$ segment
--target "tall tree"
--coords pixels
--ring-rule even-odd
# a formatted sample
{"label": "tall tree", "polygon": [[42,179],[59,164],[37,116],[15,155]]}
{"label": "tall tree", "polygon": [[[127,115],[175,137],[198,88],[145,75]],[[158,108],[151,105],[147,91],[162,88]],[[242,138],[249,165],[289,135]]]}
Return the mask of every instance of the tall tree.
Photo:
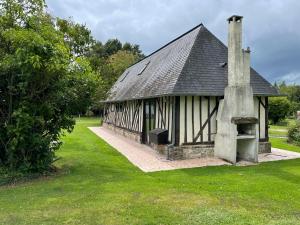
{"label": "tall tree", "polygon": [[116,39],[110,39],[104,44],[98,41],[91,46],[90,51],[86,54],[89,61],[93,69],[98,75],[98,82],[94,97],[93,96],[92,110],[95,112],[100,112],[103,106],[100,101],[105,99],[109,90],[118,78],[124,71],[128,67],[144,57],[138,45],[133,45],[127,42],[122,45],[120,41]]}
{"label": "tall tree", "polygon": [[141,50],[140,51],[140,46],[135,44],[133,45],[127,42],[126,41],[123,45],[122,50],[130,52],[138,56],[139,59],[141,59],[145,57]]}
{"label": "tall tree", "polygon": [[63,32],[59,31],[55,25],[55,19],[46,13],[45,2],[41,0],[3,0],[0,5],[0,92],[0,166],[12,169],[30,172],[48,170],[55,158],[55,152],[60,146],[60,136],[64,130],[71,131],[74,124],[71,113],[73,105],[78,101],[77,93],[82,91],[75,91],[78,85],[82,86],[82,78],[84,74],[84,80],[91,80],[92,74],[87,64],[76,55],[80,53],[80,48],[72,48]]}
{"label": "tall tree", "polygon": [[86,55],[89,61],[91,66],[92,66],[93,70],[98,71],[100,70],[103,65],[107,63],[107,58],[104,46],[100,41],[96,41],[94,45],[92,45],[89,51]]}
{"label": "tall tree", "polygon": [[274,124],[278,123],[280,121],[285,119],[290,111],[291,104],[289,100],[285,97],[271,97],[269,100],[269,118],[272,122]]}
{"label": "tall tree", "polygon": [[114,72],[114,77],[112,78],[113,82],[113,84],[126,69],[137,61],[138,61],[139,57],[138,55],[128,51],[124,51],[122,50],[109,57],[108,61],[110,65],[111,65]]}
{"label": "tall tree", "polygon": [[91,32],[85,25],[79,24],[76,23],[71,20],[67,20],[58,18],[56,23],[58,28],[64,35],[65,40],[68,44],[73,54],[77,56],[81,56],[85,55],[89,52],[91,47],[95,42],[91,34]]}
{"label": "tall tree", "polygon": [[76,115],[85,114],[87,110],[92,104],[92,97],[95,93],[95,89],[100,78],[97,72],[96,68],[93,68],[92,60],[88,60],[86,56],[87,56],[91,53],[91,49],[99,50],[97,48],[101,43],[95,41],[91,34],[91,31],[84,25],[78,24],[69,19],[68,20],[57,18],[56,21],[56,26],[59,31],[63,33],[65,42],[68,46],[73,56],[73,65],[70,69],[70,79],[71,85],[74,85],[73,92],[73,101],[71,109],[72,114]]}
{"label": "tall tree", "polygon": [[109,39],[105,44],[104,46],[106,54],[108,55],[106,56],[109,56],[116,53],[117,52],[122,49],[122,43],[117,39]]}
{"label": "tall tree", "polygon": [[300,110],[300,85],[292,84],[288,85],[283,81],[278,84],[277,87],[278,88],[280,93],[286,95],[288,100],[290,101],[291,105],[289,115],[292,116],[293,116],[297,113],[295,112]]}
{"label": "tall tree", "polygon": [[106,97],[109,90],[119,77],[125,70],[127,68],[134,63],[139,59],[139,56],[130,52],[121,50],[116,53],[112,55],[106,60],[105,59],[104,64],[98,67],[100,79],[93,99],[94,99],[92,107],[94,112],[95,111],[101,111],[102,105],[100,101],[101,100],[105,100]]}

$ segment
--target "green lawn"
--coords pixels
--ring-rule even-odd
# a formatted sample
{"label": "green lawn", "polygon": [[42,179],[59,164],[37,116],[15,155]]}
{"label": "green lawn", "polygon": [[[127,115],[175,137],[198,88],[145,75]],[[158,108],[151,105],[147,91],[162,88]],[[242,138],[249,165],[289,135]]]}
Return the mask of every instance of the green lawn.
{"label": "green lawn", "polygon": [[[291,151],[300,152],[300,147],[293,144],[291,144],[287,142],[287,138],[282,138],[283,137],[287,137],[288,130],[288,126],[293,124],[297,121],[293,120],[289,119],[290,120],[286,120],[287,124],[288,125],[271,125],[269,129],[270,140],[272,144],[272,147],[289,150]],[[281,138],[277,138],[280,137],[282,137]]]}
{"label": "green lawn", "polygon": [[[272,136],[277,137],[275,136],[283,137],[287,136],[288,130],[287,128],[278,126],[270,126],[269,131],[269,135]],[[280,128],[277,128],[278,127]]]}
{"label": "green lawn", "polygon": [[279,148],[279,149],[283,149],[297,152],[300,152],[300,147],[289,143],[288,144],[287,139],[281,138],[270,138],[270,142],[272,143],[272,147]]}
{"label": "green lawn", "polygon": [[87,129],[87,126],[96,126],[99,122],[94,119],[81,119],[77,124],[74,132],[64,138],[64,145],[58,153],[62,158],[57,164],[62,170],[61,174],[47,178],[43,178],[14,186],[6,186],[0,187],[0,224],[190,224],[300,224],[300,160],[294,160],[266,163],[255,166],[245,167],[224,166],[149,173],[143,173],[115,150]]}
{"label": "green lawn", "polygon": [[285,121],[281,122],[281,125],[270,125],[269,128],[269,135],[272,136],[287,136],[289,126],[293,125],[297,122],[296,121],[295,119],[285,119]]}
{"label": "green lawn", "polygon": [[294,123],[290,121],[287,121],[287,125],[270,125],[269,128],[269,135],[272,137],[280,136],[281,137],[287,136],[288,130],[288,126],[289,126],[288,124]]}

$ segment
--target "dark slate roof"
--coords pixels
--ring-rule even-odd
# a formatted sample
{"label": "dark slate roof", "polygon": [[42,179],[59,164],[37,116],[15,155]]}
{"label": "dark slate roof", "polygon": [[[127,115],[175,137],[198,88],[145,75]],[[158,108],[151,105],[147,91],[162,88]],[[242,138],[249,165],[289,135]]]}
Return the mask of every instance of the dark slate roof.
{"label": "dark slate roof", "polygon": [[[224,96],[224,89],[227,85],[227,66],[222,66],[227,60],[227,47],[201,24],[172,41],[137,63],[126,69],[111,89],[108,95],[107,101],[118,101],[156,97],[156,96],[179,95]],[[275,96],[279,95],[278,91],[267,81],[260,75],[256,71],[251,68],[251,83],[253,90],[255,96]]]}

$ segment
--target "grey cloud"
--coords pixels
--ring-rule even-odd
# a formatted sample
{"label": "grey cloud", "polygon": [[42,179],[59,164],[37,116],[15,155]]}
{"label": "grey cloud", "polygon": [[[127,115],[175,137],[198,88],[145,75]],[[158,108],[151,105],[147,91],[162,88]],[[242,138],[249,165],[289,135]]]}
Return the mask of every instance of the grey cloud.
{"label": "grey cloud", "polygon": [[201,22],[213,33],[225,43],[227,38],[227,27],[226,18],[233,14],[239,14],[244,16],[244,46],[250,46],[252,50],[252,64],[254,68],[272,82],[285,79],[288,82],[293,82],[300,83],[300,29],[298,29],[300,22],[300,1],[296,0],[257,0],[247,1],[233,0],[229,1],[225,0],[206,1],[188,0],[154,0],[150,1],[142,0],[99,0],[95,1],[89,0],[47,0],[50,12],[55,15],[61,17],[72,17],[75,21],[86,24],[92,31],[93,35],[99,40],[103,41],[115,37],[123,41],[128,41],[132,43],[139,44],[144,52],[148,54],[155,50],[164,44],[190,29]]}

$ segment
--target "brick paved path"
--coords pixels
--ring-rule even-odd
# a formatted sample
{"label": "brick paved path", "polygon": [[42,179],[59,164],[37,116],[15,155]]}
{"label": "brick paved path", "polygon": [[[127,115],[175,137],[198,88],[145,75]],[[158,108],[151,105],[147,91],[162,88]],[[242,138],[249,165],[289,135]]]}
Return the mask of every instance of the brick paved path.
{"label": "brick paved path", "polygon": [[[166,170],[170,170],[186,168],[203,167],[208,166],[231,165],[231,164],[223,160],[216,158],[202,158],[183,160],[170,161],[165,159],[165,157],[159,154],[147,145],[140,144],[121,135],[117,134],[110,130],[106,128],[100,127],[90,127],[89,129],[104,140],[122,154],[132,163],[143,171],[146,172],[150,172]],[[300,158],[300,153],[293,152],[272,148],[272,153],[262,154],[259,155],[259,162],[282,160],[289,159]],[[241,162],[237,165],[251,165],[251,163]]]}

